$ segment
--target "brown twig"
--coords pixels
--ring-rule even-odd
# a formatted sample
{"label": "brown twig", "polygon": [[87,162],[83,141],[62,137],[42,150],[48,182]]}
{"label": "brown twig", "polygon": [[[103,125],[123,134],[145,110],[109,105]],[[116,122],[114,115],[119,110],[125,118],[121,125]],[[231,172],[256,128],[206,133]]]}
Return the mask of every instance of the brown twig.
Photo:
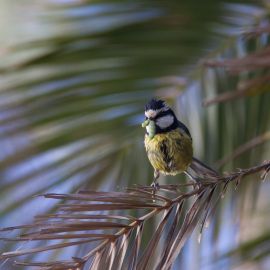
{"label": "brown twig", "polygon": [[[5,231],[19,229],[25,229],[29,231],[16,238],[2,238],[7,241],[32,241],[65,239],[66,242],[30,249],[3,253],[0,258],[4,259],[72,246],[90,243],[94,245],[90,251],[81,258],[73,258],[69,261],[45,262],[25,262],[16,264],[27,266],[35,266],[41,269],[82,269],[87,261],[92,260],[92,265],[90,269],[119,269],[123,267],[143,269],[148,268],[162,270],[169,269],[198,223],[201,223],[201,231],[207,219],[211,216],[219,198],[224,194],[229,183],[234,182],[239,185],[240,180],[246,176],[262,171],[265,179],[270,170],[270,160],[260,165],[221,176],[212,176],[210,182],[207,178],[201,178],[200,184],[188,191],[181,192],[182,188],[189,188],[183,184],[175,185],[161,185],[159,190],[153,193],[151,188],[143,186],[128,189],[122,192],[99,192],[86,190],[75,194],[45,194],[44,197],[59,200],[65,200],[65,204],[60,204],[58,212],[54,214],[37,216],[36,223],[1,229]],[[150,242],[144,251],[142,257],[139,257],[140,245],[144,230],[144,224],[151,219],[161,213],[163,214]],[[153,263],[151,259],[153,255],[158,253],[158,245],[163,237],[167,237],[168,241],[164,245],[164,252],[158,256],[158,260]],[[137,217],[123,215],[123,211],[131,211],[139,210],[144,212]],[[188,200],[192,203],[189,209],[184,209],[184,204]],[[109,211],[109,214],[100,214],[95,211]],[[218,185],[223,185],[222,192],[217,191]],[[168,222],[171,218],[173,222]]]}

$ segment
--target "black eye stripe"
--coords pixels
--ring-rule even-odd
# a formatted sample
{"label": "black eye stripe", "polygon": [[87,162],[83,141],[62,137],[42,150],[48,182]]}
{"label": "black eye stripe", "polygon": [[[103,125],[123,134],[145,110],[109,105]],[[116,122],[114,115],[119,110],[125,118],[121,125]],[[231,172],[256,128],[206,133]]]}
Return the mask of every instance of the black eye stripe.
{"label": "black eye stripe", "polygon": [[162,112],[158,113],[156,117],[155,116],[156,119],[169,115],[170,113],[165,112]]}
{"label": "black eye stripe", "polygon": [[174,118],[174,115],[171,110],[166,110],[168,111],[163,111],[157,114],[158,115],[154,118],[157,119],[168,115],[172,115]]}

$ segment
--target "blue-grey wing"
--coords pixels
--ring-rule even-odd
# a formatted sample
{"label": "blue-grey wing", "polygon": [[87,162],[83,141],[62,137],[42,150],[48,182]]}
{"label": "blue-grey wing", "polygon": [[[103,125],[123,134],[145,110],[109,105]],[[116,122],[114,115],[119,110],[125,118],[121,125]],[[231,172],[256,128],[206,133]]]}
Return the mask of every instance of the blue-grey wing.
{"label": "blue-grey wing", "polygon": [[181,130],[183,130],[191,139],[191,135],[188,129],[183,123],[178,120],[178,125]]}

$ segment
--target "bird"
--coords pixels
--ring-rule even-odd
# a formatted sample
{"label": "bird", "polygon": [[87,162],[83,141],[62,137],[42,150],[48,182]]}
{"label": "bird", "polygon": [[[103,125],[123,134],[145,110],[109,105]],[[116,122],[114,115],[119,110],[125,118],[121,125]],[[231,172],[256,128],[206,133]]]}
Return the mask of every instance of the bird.
{"label": "bird", "polygon": [[[172,175],[174,176],[181,173],[185,173],[190,178],[194,181],[198,182],[198,176],[205,177],[205,176],[212,177],[217,177],[218,173],[213,169],[202,162],[193,156],[193,151],[192,138],[189,130],[182,122],[178,120],[173,110],[166,104],[164,100],[152,98],[145,106],[145,120],[142,124],[142,127],[146,128],[144,143],[148,158],[154,170],[154,180],[151,186],[155,188],[159,188],[158,179],[160,174],[167,175]],[[190,169],[197,175],[192,175],[189,169]]]}

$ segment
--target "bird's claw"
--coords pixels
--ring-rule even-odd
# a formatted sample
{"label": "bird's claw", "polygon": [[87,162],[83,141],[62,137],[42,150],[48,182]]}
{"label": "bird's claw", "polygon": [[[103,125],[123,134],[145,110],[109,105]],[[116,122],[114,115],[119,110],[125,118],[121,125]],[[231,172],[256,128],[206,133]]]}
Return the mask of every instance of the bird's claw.
{"label": "bird's claw", "polygon": [[151,186],[155,191],[159,189],[160,187],[159,183],[155,181],[151,184]]}

